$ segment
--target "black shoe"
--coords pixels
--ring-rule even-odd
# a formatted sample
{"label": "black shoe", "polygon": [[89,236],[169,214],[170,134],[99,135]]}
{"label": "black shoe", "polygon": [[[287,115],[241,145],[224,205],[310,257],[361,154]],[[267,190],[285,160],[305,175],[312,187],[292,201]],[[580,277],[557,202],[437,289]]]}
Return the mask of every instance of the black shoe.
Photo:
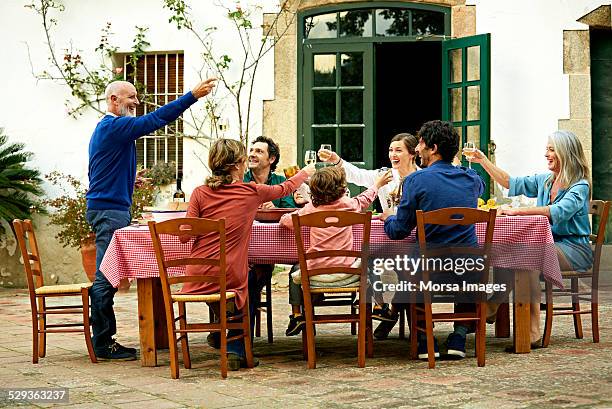
{"label": "black shoe", "polygon": [[215,349],[220,349],[221,340],[220,333],[220,332],[212,332],[208,334],[207,338],[207,342],[209,346]]}
{"label": "black shoe", "polygon": [[465,343],[466,345],[466,337],[463,336],[457,333],[453,332],[448,336],[447,343],[447,357],[451,359],[461,359],[465,358],[466,354]]}
{"label": "black shoe", "polygon": [[102,351],[96,352],[96,356],[98,360],[105,361],[132,361],[137,359],[135,352],[128,351],[128,348],[123,347],[116,342],[114,342]]}
{"label": "black shoe", "polygon": [[[426,337],[419,337],[418,342],[418,348],[417,352],[418,354],[418,359],[423,360],[428,360],[427,340]],[[434,336],[434,358],[439,358],[440,354],[437,340]]]}
{"label": "black shoe", "polygon": [[389,334],[394,327],[396,323],[396,321],[382,321],[375,330],[373,334],[374,337],[378,340],[382,340],[387,339]]}
{"label": "black shoe", "polygon": [[392,313],[388,305],[384,303],[382,307],[377,305],[374,308],[372,314],[372,319],[381,321],[385,322],[393,322],[394,325],[396,321],[397,322],[399,314],[396,312]]}
{"label": "black shoe", "polygon": [[113,341],[116,346],[117,350],[136,355],[138,352],[139,351],[135,348],[126,347],[120,344],[115,340],[113,338]]}
{"label": "black shoe", "polygon": [[290,315],[289,318],[290,321],[286,330],[286,336],[296,336],[302,331],[305,326],[305,320],[304,316],[300,314],[299,316]]}
{"label": "black shoe", "polygon": [[[242,368],[247,368],[246,357],[242,357],[237,354],[233,353],[227,353],[228,363],[228,369],[231,371],[236,371]],[[258,358],[253,357],[253,367],[257,367],[260,363]]]}

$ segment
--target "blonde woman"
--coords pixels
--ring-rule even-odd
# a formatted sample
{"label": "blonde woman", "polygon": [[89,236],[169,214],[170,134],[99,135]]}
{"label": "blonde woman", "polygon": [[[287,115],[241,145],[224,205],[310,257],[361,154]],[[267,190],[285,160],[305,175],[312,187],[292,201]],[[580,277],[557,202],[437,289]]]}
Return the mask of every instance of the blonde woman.
{"label": "blonde woman", "polygon": [[[588,215],[588,209],[591,192],[590,174],[585,154],[578,138],[571,131],[561,130],[552,133],[548,139],[545,156],[549,172],[522,177],[513,177],[489,161],[483,153],[477,150],[471,157],[466,156],[470,161],[481,164],[484,170],[498,183],[509,190],[509,196],[523,195],[537,199],[536,207],[507,209],[502,212],[508,215],[542,215],[549,218],[561,269],[568,270],[584,271],[592,265],[593,255],[589,242],[589,236],[591,232]],[[539,304],[532,311],[531,341],[534,346],[539,337]],[[539,288],[539,282],[535,284]]]}
{"label": "blonde woman", "polygon": [[[278,185],[268,185],[242,182],[247,165],[247,156],[245,147],[240,141],[229,139],[219,139],[210,147],[208,164],[213,176],[208,177],[204,185],[196,188],[190,199],[187,217],[218,219],[225,218],[226,242],[227,288],[236,293],[235,303],[237,308],[242,308],[248,300],[251,314],[251,332],[253,328],[254,300],[250,293],[256,284],[254,278],[249,279],[247,262],[248,258],[248,247],[251,229],[257,210],[261,204],[287,196],[297,189],[315,170],[314,165],[307,166],[290,179]],[[219,245],[214,236],[202,236],[195,240],[191,252],[193,257],[211,257],[219,252]],[[232,341],[227,344],[228,356],[228,365],[231,370],[236,370],[245,365],[243,341]],[[204,294],[218,292],[218,283],[185,283],[181,292],[191,294]],[[203,266],[187,266],[186,275],[204,275],[214,271],[215,267]]]}

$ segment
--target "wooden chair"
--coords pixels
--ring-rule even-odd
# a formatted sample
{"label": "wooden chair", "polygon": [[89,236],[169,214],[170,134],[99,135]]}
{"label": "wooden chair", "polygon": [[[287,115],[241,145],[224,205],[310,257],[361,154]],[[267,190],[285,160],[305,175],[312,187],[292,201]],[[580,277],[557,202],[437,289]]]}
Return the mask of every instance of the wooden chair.
{"label": "wooden chair", "polygon": [[[421,252],[425,260],[429,258],[446,257],[450,255],[464,256],[475,256],[484,258],[482,271],[478,282],[484,284],[488,283],[490,259],[488,255],[493,238],[496,215],[496,210],[487,211],[470,208],[445,208],[427,212],[420,210],[416,211],[418,240]],[[411,355],[412,359],[417,359],[417,332],[425,332],[427,337],[428,365],[430,369],[435,368],[433,325],[437,322],[476,322],[476,340],[475,347],[478,367],[485,366],[486,307],[486,297],[484,291],[476,300],[476,312],[452,313],[432,313],[432,293],[428,291],[422,291],[424,304],[411,303],[410,308],[411,317],[410,326]],[[487,223],[485,240],[484,245],[477,247],[458,247],[452,248],[450,243],[443,248],[428,248],[425,231],[425,224],[450,226],[455,225],[472,225],[480,222]],[[430,281],[431,273],[444,274],[454,274],[453,272],[443,273],[430,271],[426,268],[421,271],[420,278],[424,283]],[[416,324],[425,321],[425,328],[420,327]]]}
{"label": "wooden chair", "polygon": [[[562,279],[570,281],[570,290],[554,289],[548,280],[545,284],[546,308],[545,306],[546,315],[544,333],[541,346],[545,347],[549,346],[552,329],[553,316],[562,315],[573,315],[576,338],[582,339],[583,335],[581,319],[581,314],[591,314],[593,343],[599,343],[598,294],[600,261],[610,207],[611,201],[591,200],[589,208],[590,214],[599,216],[599,226],[596,234],[590,234],[590,240],[594,248],[594,258],[592,268],[585,272],[569,271],[562,271]],[[571,306],[554,306],[552,297],[571,297],[572,301]],[[590,279],[590,290],[582,291],[579,284],[581,279]],[[591,303],[591,308],[582,310],[579,301],[587,301]]]}
{"label": "wooden chair", "polygon": [[[191,369],[191,360],[189,352],[188,332],[220,332],[221,341],[220,354],[222,379],[227,377],[227,342],[243,338],[245,347],[247,366],[253,368],[253,358],[251,346],[249,318],[248,295],[244,307],[235,315],[227,317],[227,301],[235,298],[235,292],[226,290],[226,252],[225,219],[215,220],[196,218],[180,218],[157,223],[150,221],[149,227],[158,263],[167,322],[170,356],[170,370],[172,379],[179,379],[178,353],[177,344],[180,340],[183,357],[183,362],[186,369]],[[215,258],[177,258],[165,253],[160,240],[160,235],[180,236],[199,236],[213,234],[219,236],[219,256]],[[219,323],[187,323],[186,304],[193,302],[219,303]],[[171,285],[185,282],[214,283],[219,284],[219,292],[205,295],[195,295],[172,292]],[[169,268],[189,265],[213,266],[219,268],[218,275],[188,275],[168,277]],[[226,331],[231,329],[244,331],[241,335],[229,338]],[[178,314],[175,318],[174,303],[178,304]],[[179,328],[175,328],[178,320]]]}
{"label": "wooden chair", "polygon": [[[322,211],[300,216],[293,213],[292,218],[300,266],[306,328],[303,332],[303,342],[306,346],[305,350],[308,361],[308,367],[313,370],[316,366],[315,339],[315,324],[334,323],[346,323],[357,324],[358,350],[358,367],[365,367],[366,354],[372,357],[373,347],[373,340],[371,326],[371,311],[370,307],[367,278],[368,251],[371,219],[371,212],[362,213],[343,211]],[[363,225],[363,237],[360,251],[350,250],[335,250],[306,252],[301,232],[302,227],[311,227],[323,228],[334,227],[338,228],[345,227],[352,228],[353,225]],[[355,300],[355,294],[359,294],[359,306],[357,311],[352,307],[350,313],[344,314],[315,314],[314,308],[321,305],[313,305],[312,294],[332,294],[332,299],[320,306],[341,305],[346,305],[342,300],[338,300],[336,296],[343,293],[348,295],[349,300]],[[336,273],[346,273],[360,276],[358,285],[347,287],[318,288],[310,286],[310,278],[317,275]],[[361,264],[360,268],[348,267],[337,267],[309,269],[306,261],[324,257],[337,257],[339,256],[360,258]]]}
{"label": "wooden chair", "polygon": [[[266,315],[267,338],[268,343],[273,343],[272,299],[272,294],[271,279],[266,282],[265,291],[260,294],[255,306],[255,336],[260,338],[261,334],[261,317],[263,311]],[[262,296],[266,297],[262,300]]]}
{"label": "wooden chair", "polygon": [[[22,220],[14,219],[13,224],[23,259],[28,286],[31,310],[33,343],[33,351],[32,360],[34,364],[38,363],[39,357],[46,357],[46,334],[51,333],[83,333],[91,363],[97,363],[91,340],[89,317],[89,289],[93,283],[86,283],[55,285],[44,285],[41,259],[35,234],[30,220]],[[71,297],[81,296],[81,304],[69,305],[47,306],[47,298],[56,297]],[[47,323],[47,315],[72,315],[77,314],[82,315],[82,321],[53,324]]]}

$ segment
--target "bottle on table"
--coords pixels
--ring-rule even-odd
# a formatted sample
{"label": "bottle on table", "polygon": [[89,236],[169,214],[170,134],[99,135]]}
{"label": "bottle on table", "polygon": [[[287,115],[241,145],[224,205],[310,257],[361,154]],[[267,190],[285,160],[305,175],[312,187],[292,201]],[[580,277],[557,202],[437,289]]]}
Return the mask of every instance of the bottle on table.
{"label": "bottle on table", "polygon": [[181,177],[177,178],[177,187],[175,192],[173,195],[173,202],[185,202],[185,193],[182,191],[181,186]]}

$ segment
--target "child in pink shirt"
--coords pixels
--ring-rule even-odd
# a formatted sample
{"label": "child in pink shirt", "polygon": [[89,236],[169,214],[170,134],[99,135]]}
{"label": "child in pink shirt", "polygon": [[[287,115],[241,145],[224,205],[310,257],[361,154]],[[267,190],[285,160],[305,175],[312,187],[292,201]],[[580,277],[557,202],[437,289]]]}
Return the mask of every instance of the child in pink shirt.
{"label": "child in pink shirt", "polygon": [[[387,184],[392,178],[391,172],[387,172],[378,177],[373,185],[358,196],[351,198],[345,195],[347,187],[346,176],[343,168],[333,167],[327,167],[319,170],[312,176],[310,181],[311,201],[294,213],[302,215],[320,211],[339,210],[360,212],[366,209],[376,197],[379,188]],[[332,250],[350,250],[353,246],[353,233],[351,227],[330,227],[326,228],[310,228],[310,247],[306,252]],[[305,320],[301,312],[302,298],[300,283],[299,265],[294,265],[290,273],[289,286],[289,301],[292,306],[292,313],[286,335],[290,336],[299,334],[303,328]],[[316,287],[336,287],[347,286],[359,280],[358,276],[340,273],[319,275],[311,279],[311,286]],[[357,259],[350,257],[328,257],[307,260],[309,268],[319,268],[337,266],[351,266]],[[284,214],[280,221],[281,226],[293,230],[292,214]]]}

